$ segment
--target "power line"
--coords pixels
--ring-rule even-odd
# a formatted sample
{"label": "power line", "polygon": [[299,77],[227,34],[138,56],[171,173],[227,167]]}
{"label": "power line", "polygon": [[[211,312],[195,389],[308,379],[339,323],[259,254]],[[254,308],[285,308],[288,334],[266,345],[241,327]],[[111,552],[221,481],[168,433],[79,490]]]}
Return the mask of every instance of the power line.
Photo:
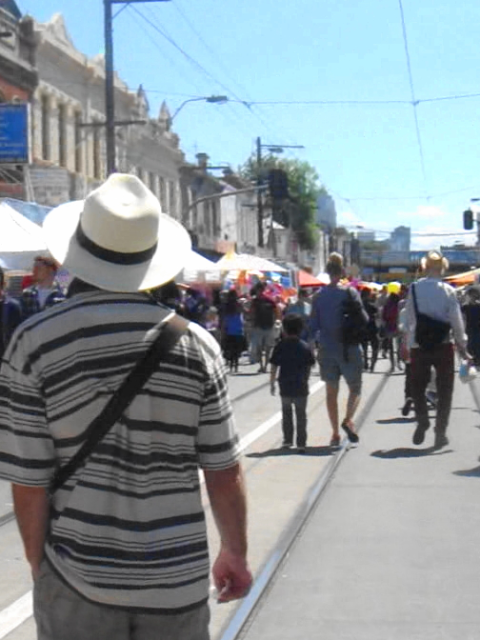
{"label": "power line", "polygon": [[403,38],[410,87],[411,93],[411,102],[413,110],[417,140],[425,189],[427,192],[427,181],[425,163],[422,141],[418,117],[418,103],[416,99],[410,57],[405,19],[402,0],[399,0]]}
{"label": "power line", "polygon": [[250,100],[247,92],[244,86],[234,79],[227,67],[221,60],[221,59],[196,28],[181,7],[178,0],[175,0],[174,5],[176,9],[189,27],[212,57],[223,71],[245,96],[246,100],[243,99],[225,87],[236,99],[235,101],[247,107],[253,117],[257,118],[264,127],[272,132],[275,137],[277,135],[272,129],[267,121],[255,110],[252,107],[258,104]]}
{"label": "power line", "polygon": [[[133,10],[158,33],[170,43],[174,48],[178,50],[187,61],[210,80],[211,80],[228,92],[231,93],[228,87],[227,87],[215,77],[204,67],[181,47],[165,29],[158,24],[155,14],[150,18],[142,13],[137,7],[132,6],[132,10]],[[237,113],[227,104],[226,106],[231,114],[243,125],[244,124],[243,120],[239,119]],[[222,116],[225,117],[225,112]]]}

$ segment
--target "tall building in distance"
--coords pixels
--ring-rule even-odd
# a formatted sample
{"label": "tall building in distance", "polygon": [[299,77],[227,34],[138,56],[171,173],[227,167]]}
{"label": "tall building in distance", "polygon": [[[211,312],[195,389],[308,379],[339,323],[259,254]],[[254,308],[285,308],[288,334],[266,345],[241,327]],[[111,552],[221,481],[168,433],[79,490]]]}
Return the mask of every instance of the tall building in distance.
{"label": "tall building in distance", "polygon": [[409,252],[411,244],[411,228],[404,226],[399,226],[391,232],[389,244],[390,244],[390,250],[394,251]]}
{"label": "tall building in distance", "polygon": [[334,199],[327,193],[323,193],[318,197],[317,204],[317,219],[316,221],[318,225],[325,228],[330,231],[337,227],[337,214]]}

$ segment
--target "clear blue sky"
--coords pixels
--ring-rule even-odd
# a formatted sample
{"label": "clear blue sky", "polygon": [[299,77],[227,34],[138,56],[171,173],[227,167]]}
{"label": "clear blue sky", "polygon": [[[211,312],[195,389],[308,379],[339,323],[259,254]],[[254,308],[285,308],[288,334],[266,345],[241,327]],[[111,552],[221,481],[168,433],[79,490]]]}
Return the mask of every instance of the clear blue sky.
{"label": "clear blue sky", "polygon": [[[289,3],[276,0],[176,0],[127,6],[115,20],[115,62],[117,71],[134,91],[141,82],[148,93],[152,116],[156,115],[162,100],[166,99],[172,113],[189,97],[223,94],[239,102],[219,105],[196,102],[186,104],[173,123],[189,161],[197,151],[207,151],[213,164],[229,163],[236,168],[253,151],[256,135],[266,144],[304,144],[305,149],[285,152],[290,157],[305,159],[315,166],[324,184],[335,199],[341,223],[386,231],[404,223],[425,234],[462,231],[462,213],[472,197],[479,197],[480,97],[419,103],[417,111],[424,161],[422,169],[398,0],[298,0]],[[480,47],[476,38],[480,30],[480,10],[477,0],[402,0],[416,101],[479,93]],[[18,0],[19,9],[45,22],[56,12],[62,12],[76,48],[91,56],[103,51],[103,0]],[[429,248],[459,240],[474,243],[474,236],[428,237],[414,237],[414,248]],[[270,104],[246,106],[242,102],[336,101],[406,101],[400,104]],[[177,48],[147,22],[145,18],[176,43]]]}

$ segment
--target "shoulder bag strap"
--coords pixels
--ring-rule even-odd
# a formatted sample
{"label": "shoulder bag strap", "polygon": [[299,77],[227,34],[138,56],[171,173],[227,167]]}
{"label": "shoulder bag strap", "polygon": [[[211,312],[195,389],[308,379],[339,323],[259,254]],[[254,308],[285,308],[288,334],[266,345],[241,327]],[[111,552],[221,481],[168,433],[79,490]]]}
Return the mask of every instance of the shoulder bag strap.
{"label": "shoulder bag strap", "polygon": [[158,335],[152,344],[130,372],[101,412],[91,423],[86,430],[84,443],[77,452],[63,467],[59,467],[55,473],[50,488],[50,496],[59,489],[84,462],[121,416],[142,388],[158,365],[186,331],[189,323],[184,319],[176,315],[160,326]]}
{"label": "shoulder bag strap", "polygon": [[415,289],[415,284],[412,284],[411,289],[412,287],[412,294],[414,306],[415,314],[415,315],[418,319],[418,308]]}

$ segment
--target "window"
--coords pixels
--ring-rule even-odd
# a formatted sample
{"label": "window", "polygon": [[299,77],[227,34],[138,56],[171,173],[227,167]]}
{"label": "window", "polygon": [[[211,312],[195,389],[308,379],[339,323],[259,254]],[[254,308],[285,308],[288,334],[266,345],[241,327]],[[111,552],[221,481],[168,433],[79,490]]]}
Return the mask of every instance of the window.
{"label": "window", "polygon": [[82,129],[80,125],[82,121],[82,117],[81,112],[77,111],[75,114],[75,131],[74,135],[75,143],[75,170],[78,174],[82,172],[82,148],[83,138]]}
{"label": "window", "polygon": [[96,126],[93,129],[93,175],[95,179],[101,179],[101,154],[100,127]]}
{"label": "window", "polygon": [[41,103],[41,122],[42,144],[42,155],[43,159],[48,160],[50,159],[50,102],[48,96],[42,94]]}
{"label": "window", "polygon": [[149,172],[148,177],[148,185],[151,191],[156,195],[156,176],[151,172]]}
{"label": "window", "polygon": [[169,187],[169,213],[172,217],[176,217],[177,215],[176,204],[176,193],[175,184],[173,181],[169,181],[168,185]]}
{"label": "window", "polygon": [[67,163],[66,135],[66,108],[64,104],[60,104],[58,107],[58,160],[61,167],[66,167]]}
{"label": "window", "polygon": [[164,213],[169,213],[168,211],[167,198],[166,187],[166,183],[164,178],[160,177],[160,199],[162,211]]}

